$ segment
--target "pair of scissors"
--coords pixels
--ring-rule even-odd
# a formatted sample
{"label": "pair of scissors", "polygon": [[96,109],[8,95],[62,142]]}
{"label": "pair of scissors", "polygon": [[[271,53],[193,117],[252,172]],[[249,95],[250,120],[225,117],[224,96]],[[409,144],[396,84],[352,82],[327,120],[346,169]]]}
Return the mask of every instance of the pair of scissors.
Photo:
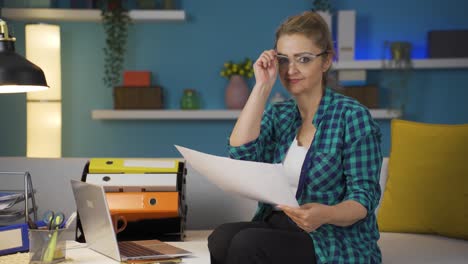
{"label": "pair of scissors", "polygon": [[54,230],[52,234],[49,233],[49,241],[47,246],[43,255],[43,259],[41,259],[45,262],[51,262],[54,258],[56,247],[58,234],[58,230],[60,226],[64,221],[65,217],[63,213],[59,211],[55,212],[50,210],[46,211],[44,215],[43,220],[47,225],[49,230]]}
{"label": "pair of scissors", "polygon": [[56,212],[49,210],[44,213],[44,215],[43,220],[47,226],[49,230],[53,230],[59,227],[64,222],[65,216],[62,212],[58,211]]}

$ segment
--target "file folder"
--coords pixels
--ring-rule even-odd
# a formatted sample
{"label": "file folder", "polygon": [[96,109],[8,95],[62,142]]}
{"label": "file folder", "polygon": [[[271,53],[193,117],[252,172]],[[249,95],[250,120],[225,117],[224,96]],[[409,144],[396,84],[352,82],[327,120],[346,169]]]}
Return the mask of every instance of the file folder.
{"label": "file folder", "polygon": [[179,216],[179,201],[178,192],[122,192],[116,193],[112,192],[110,193],[106,193],[106,197],[111,215],[120,215],[125,217],[127,221],[133,222],[145,219],[150,219],[171,218]]}
{"label": "file folder", "polygon": [[[19,252],[25,252],[29,250],[29,241],[28,232],[29,228],[27,223],[19,223],[21,224],[16,224],[5,226],[0,226],[0,256],[3,255]],[[42,221],[35,221],[36,225],[40,227],[45,226],[45,223]]]}
{"label": "file folder", "polygon": [[100,174],[88,174],[86,181],[90,183],[103,186],[106,192],[129,192],[146,191],[150,192],[163,191],[170,191],[177,192],[177,173],[168,174],[170,173],[152,174],[110,174],[102,173]]}
{"label": "file folder", "polygon": [[134,159],[112,158],[94,158],[90,160],[89,172],[87,172],[91,174],[100,173],[143,173],[177,173],[179,166],[179,161],[174,159]]}
{"label": "file folder", "polygon": [[28,227],[26,223],[11,225],[10,226],[0,227],[0,255],[3,255],[18,252],[27,251],[29,248],[28,231]]}

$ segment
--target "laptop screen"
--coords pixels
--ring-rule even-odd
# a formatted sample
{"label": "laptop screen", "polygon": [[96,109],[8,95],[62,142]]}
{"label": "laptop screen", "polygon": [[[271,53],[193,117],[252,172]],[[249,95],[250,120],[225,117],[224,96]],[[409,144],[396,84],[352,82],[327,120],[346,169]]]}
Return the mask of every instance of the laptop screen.
{"label": "laptop screen", "polygon": [[76,205],[78,211],[87,243],[90,248],[102,254],[119,261],[121,260],[116,238],[110,216],[104,190],[101,186],[94,185],[87,183],[74,180],[71,180],[72,187]]}

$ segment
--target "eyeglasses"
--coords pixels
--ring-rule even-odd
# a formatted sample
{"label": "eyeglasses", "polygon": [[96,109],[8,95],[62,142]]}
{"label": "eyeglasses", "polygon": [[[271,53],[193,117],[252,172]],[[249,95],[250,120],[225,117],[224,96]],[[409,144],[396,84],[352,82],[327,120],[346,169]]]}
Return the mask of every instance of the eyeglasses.
{"label": "eyeglasses", "polygon": [[[318,54],[314,54],[307,52],[302,53],[294,55],[294,60],[295,65],[301,65],[303,66],[313,61],[318,57],[328,53],[327,51],[324,51]],[[278,63],[280,67],[284,67],[290,64],[290,60],[288,56],[280,54],[276,55]]]}

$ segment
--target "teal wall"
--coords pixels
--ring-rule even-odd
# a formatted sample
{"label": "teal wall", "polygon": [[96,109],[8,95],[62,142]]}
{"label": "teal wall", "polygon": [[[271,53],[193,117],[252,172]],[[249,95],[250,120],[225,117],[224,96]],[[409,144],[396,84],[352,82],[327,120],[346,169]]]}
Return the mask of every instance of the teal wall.
{"label": "teal wall", "polygon": [[[177,109],[183,89],[190,88],[196,89],[202,96],[204,109],[224,109],[224,88],[227,81],[218,75],[224,60],[240,60],[247,56],[255,59],[262,50],[272,48],[275,29],[284,18],[310,8],[312,1],[257,0],[219,1],[214,0],[194,1],[182,0],[180,4],[187,14],[186,22],[137,23],[130,28],[126,66],[127,70],[152,70],[153,82],[164,87],[166,108]],[[101,80],[103,73],[103,51],[104,36],[101,24],[62,22],[61,26],[62,52],[63,110],[63,156],[72,157],[110,156],[121,157],[152,157],[179,156],[172,145],[177,144],[224,156],[226,140],[235,121],[104,121],[91,119],[91,110],[96,109],[110,109],[113,105],[112,90],[105,88]],[[337,9],[355,9],[357,13],[357,59],[381,59],[384,40],[407,40],[414,44],[413,58],[425,58],[427,53],[426,34],[430,29],[468,29],[468,1],[446,0],[382,1],[344,0],[332,2]],[[405,86],[407,94],[405,119],[433,123],[468,123],[468,69],[456,70],[418,70],[411,73]],[[0,156],[25,156],[26,134],[25,95],[0,95]],[[382,106],[388,105],[387,96],[391,85],[401,79],[397,74],[378,71],[368,71],[368,81],[380,85]],[[17,38],[17,51],[24,55],[24,22],[9,22]],[[385,156],[389,153],[389,121],[379,121],[384,135],[382,146]],[[274,90],[283,91],[278,82]]]}

